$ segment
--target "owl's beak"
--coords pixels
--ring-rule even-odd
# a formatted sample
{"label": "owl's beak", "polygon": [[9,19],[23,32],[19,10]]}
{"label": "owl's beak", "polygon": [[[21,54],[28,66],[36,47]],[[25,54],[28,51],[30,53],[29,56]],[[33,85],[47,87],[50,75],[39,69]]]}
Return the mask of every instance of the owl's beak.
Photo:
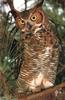
{"label": "owl's beak", "polygon": [[20,32],[25,33],[26,31],[26,29],[22,29],[22,31]]}
{"label": "owl's beak", "polygon": [[32,26],[28,21],[25,26],[22,30],[22,33],[29,33],[31,30]]}
{"label": "owl's beak", "polygon": [[28,21],[27,23],[27,27],[29,30],[33,27],[32,26]]}

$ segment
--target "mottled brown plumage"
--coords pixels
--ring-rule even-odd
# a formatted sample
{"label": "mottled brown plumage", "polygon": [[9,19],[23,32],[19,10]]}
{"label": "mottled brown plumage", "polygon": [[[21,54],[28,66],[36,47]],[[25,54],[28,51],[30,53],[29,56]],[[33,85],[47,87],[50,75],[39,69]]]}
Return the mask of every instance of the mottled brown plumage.
{"label": "mottled brown plumage", "polygon": [[20,71],[17,81],[17,90],[20,94],[20,92],[23,93],[26,91],[26,93],[31,92],[37,92],[42,90],[40,89],[48,88],[54,86],[54,84],[56,76],[58,62],[59,56],[59,45],[57,37],[55,35],[51,30],[49,24],[48,19],[41,7],[37,8],[33,8],[32,10],[27,11],[26,15],[23,11],[23,13],[20,18],[18,18],[17,17],[16,22],[21,31],[21,39],[22,43],[21,41],[23,48],[24,46],[23,55],[23,65],[22,63]]}

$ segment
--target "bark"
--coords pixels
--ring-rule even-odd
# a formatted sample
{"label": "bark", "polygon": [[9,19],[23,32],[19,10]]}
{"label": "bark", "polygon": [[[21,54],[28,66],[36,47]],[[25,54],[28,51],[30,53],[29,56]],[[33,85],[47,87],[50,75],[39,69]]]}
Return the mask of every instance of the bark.
{"label": "bark", "polygon": [[56,86],[52,88],[50,88],[39,93],[34,94],[32,95],[26,96],[22,96],[22,94],[19,95],[18,93],[17,98],[16,100],[65,100],[65,83],[63,83],[61,84]]}
{"label": "bark", "polygon": [[9,92],[8,91],[8,87],[6,79],[4,74],[0,69],[0,81],[2,84],[2,85],[4,92],[4,96],[8,96]]}

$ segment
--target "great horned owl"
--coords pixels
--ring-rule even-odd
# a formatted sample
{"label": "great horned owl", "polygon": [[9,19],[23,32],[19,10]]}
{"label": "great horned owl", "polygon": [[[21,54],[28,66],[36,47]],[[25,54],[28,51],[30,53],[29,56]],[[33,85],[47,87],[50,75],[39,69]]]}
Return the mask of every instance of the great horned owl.
{"label": "great horned owl", "polygon": [[48,88],[54,86],[54,84],[56,76],[57,69],[59,57],[59,44],[58,40],[56,36],[51,30],[49,24],[48,19],[44,12],[42,8],[38,7],[39,8],[34,8],[28,11],[22,13],[20,17],[16,19],[16,22],[21,31],[21,40],[23,41],[21,41],[23,48],[23,62],[21,66],[19,75],[17,81],[17,89],[19,93],[22,93],[26,91],[31,92],[31,91],[33,92],[37,92],[41,90],[42,89]]}

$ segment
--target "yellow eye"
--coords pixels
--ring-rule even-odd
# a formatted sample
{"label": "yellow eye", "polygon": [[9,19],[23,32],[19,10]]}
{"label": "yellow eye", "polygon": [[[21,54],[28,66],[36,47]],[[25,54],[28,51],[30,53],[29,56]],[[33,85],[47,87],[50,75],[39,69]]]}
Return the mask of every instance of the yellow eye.
{"label": "yellow eye", "polygon": [[21,18],[20,22],[23,26],[25,23],[24,19]]}
{"label": "yellow eye", "polygon": [[31,19],[32,21],[36,21],[37,16],[36,18],[36,16],[32,16]]}

